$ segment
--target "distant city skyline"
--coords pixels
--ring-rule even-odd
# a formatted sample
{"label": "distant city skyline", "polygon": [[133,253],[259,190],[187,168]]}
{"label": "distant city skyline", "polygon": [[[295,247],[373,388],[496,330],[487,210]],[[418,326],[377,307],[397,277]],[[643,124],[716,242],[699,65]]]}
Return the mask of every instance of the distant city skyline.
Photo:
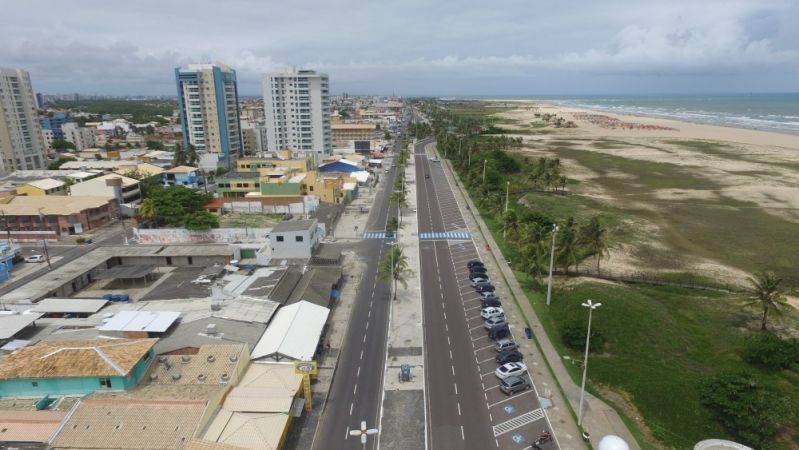
{"label": "distant city skyline", "polygon": [[799,92],[799,3],[795,0],[673,1],[654,4],[623,0],[608,2],[567,1],[544,4],[517,0],[495,3],[470,1],[453,4],[422,0],[392,3],[355,1],[317,2],[311,5],[290,3],[233,1],[220,8],[218,2],[196,1],[190,11],[178,4],[147,0],[108,7],[103,1],[87,0],[75,5],[58,2],[12,2],[5,4],[0,37],[0,65],[29,71],[36,92],[114,95],[169,95],[174,89],[172,68],[188,63],[223,61],[237,71],[241,96],[258,96],[263,75],[280,68],[298,66],[330,74],[331,93],[469,96],[778,92]]}

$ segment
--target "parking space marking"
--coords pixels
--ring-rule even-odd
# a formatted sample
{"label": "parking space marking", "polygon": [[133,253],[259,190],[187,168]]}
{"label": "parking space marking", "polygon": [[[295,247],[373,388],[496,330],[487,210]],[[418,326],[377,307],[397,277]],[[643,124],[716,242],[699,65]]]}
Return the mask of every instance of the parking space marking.
{"label": "parking space marking", "polygon": [[495,347],[494,346],[494,344],[491,344],[486,346],[478,348],[475,351],[475,353],[480,351],[483,350],[491,348]]}
{"label": "parking space marking", "polygon": [[535,392],[533,391],[535,390],[531,389],[513,396],[509,397],[508,398],[494,403],[489,405],[491,407],[501,404],[510,400],[519,398],[519,397]]}

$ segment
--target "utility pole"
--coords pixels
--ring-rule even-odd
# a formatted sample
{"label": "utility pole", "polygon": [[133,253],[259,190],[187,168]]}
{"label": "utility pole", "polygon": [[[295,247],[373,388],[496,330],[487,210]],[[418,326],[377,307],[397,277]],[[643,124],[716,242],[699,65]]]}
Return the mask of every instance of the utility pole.
{"label": "utility pole", "polygon": [[601,303],[593,303],[590,299],[581,305],[588,308],[589,308],[589,317],[584,359],[583,364],[584,368],[582,378],[579,407],[578,420],[578,427],[582,426],[584,395],[587,370],[587,366],[589,347],[592,316],[592,311],[601,306]]}
{"label": "utility pole", "polygon": [[40,225],[45,234],[43,234],[43,247],[47,264],[48,266],[48,270],[52,270],[51,262],[50,261],[49,252],[47,246],[46,228],[45,226],[44,215],[42,212],[43,207],[38,208],[40,223]]}

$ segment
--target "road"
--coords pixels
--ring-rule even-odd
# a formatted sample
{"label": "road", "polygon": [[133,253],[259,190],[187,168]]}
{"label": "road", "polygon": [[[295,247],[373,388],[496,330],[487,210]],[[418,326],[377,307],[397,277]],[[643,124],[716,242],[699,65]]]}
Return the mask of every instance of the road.
{"label": "road", "polygon": [[[542,431],[550,428],[534,388],[509,397],[499,391],[499,381],[493,373],[497,366],[492,342],[488,337],[481,318],[479,297],[469,285],[466,261],[481,258],[472,239],[455,239],[468,231],[460,207],[440,163],[430,161],[423,141],[413,149],[416,166],[418,223],[420,238],[421,279],[423,302],[426,381],[428,417],[428,437],[431,449],[529,449]],[[456,232],[460,234],[430,239],[421,238],[430,233]],[[544,449],[557,448],[557,443],[551,441],[540,445]],[[517,338],[523,337],[522,330],[512,330]]]}
{"label": "road", "polygon": [[[390,248],[390,243],[384,239],[366,239],[359,243],[359,253],[367,268],[360,281],[349,321],[349,326],[342,345],[329,395],[313,444],[313,449],[363,449],[358,437],[349,436],[349,430],[360,428],[360,422],[365,420],[370,428],[378,424],[383,382],[383,370],[385,363],[390,303],[390,287],[388,283],[377,279],[377,265]],[[397,215],[396,208],[388,205],[396,174],[396,167],[392,167],[389,173],[380,173],[384,177],[382,190],[378,193],[371,211],[365,232],[384,231],[389,218]],[[393,154],[398,152],[402,140],[401,136],[394,141]],[[376,439],[370,438],[368,448],[376,448]]]}

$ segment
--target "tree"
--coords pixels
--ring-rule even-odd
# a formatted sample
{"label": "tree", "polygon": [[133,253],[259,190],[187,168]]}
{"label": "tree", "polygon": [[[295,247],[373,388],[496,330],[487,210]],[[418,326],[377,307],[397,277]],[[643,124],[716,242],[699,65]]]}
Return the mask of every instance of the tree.
{"label": "tree", "polygon": [[[156,212],[155,222],[172,226],[186,226],[187,217],[197,213],[202,212],[205,204],[210,200],[211,196],[182,186],[176,186],[168,188],[161,187],[154,189],[149,198],[153,201]],[[193,217],[190,221],[194,224],[201,223],[208,220],[203,217]]]}
{"label": "tree", "polygon": [[599,216],[593,216],[580,230],[580,240],[589,254],[595,255],[596,259],[597,276],[600,274],[600,261],[602,257],[608,254],[607,229],[602,225]]}
{"label": "tree", "polygon": [[76,159],[72,157],[66,156],[59,156],[56,160],[50,163],[47,167],[48,170],[58,170],[61,166],[67,162],[72,161],[76,161]]}
{"label": "tree", "polygon": [[186,160],[187,156],[179,144],[175,144],[175,147],[173,155],[173,166],[177,167],[178,166],[186,165]]}
{"label": "tree", "polygon": [[219,227],[218,217],[210,212],[202,210],[204,211],[199,211],[193,212],[187,215],[184,220],[184,225],[186,229],[196,231],[206,230],[211,228],[215,228]]}
{"label": "tree", "polygon": [[409,268],[409,264],[407,258],[403,253],[402,248],[395,244],[378,265],[378,278],[385,281],[393,280],[394,288],[393,298],[396,299],[397,287],[397,283],[401,283],[403,288],[407,288],[407,277],[413,274],[413,271]]}
{"label": "tree", "polygon": [[58,151],[63,151],[69,149],[75,150],[76,148],[75,144],[69,141],[62,139],[54,139],[50,147]]}
{"label": "tree", "polygon": [[146,148],[154,150],[164,150],[164,146],[163,142],[159,141],[151,140],[146,140],[145,144]]}
{"label": "tree", "polygon": [[557,236],[557,252],[556,257],[560,265],[563,266],[567,275],[568,275],[570,265],[578,265],[578,237],[573,216],[569,217],[564,225],[561,226]]}
{"label": "tree", "polygon": [[148,221],[152,220],[156,217],[158,213],[157,208],[155,202],[152,198],[145,198],[141,203],[139,207],[139,215],[144,221]]}
{"label": "tree", "polygon": [[385,131],[384,134],[383,139],[386,140],[390,140],[391,138],[391,133],[390,135],[389,131]]}
{"label": "tree", "polygon": [[547,273],[549,258],[549,249],[545,242],[543,240],[536,242],[527,244],[522,249],[522,262],[526,272],[532,277],[534,286],[538,286],[542,285],[543,275]]}
{"label": "tree", "polygon": [[781,313],[781,308],[786,304],[787,300],[782,294],[780,284],[783,280],[770,271],[756,273],[753,277],[749,277],[748,280],[751,285],[749,300],[746,304],[748,306],[757,306],[762,307],[763,313],[761,323],[761,330],[766,330],[767,319],[769,311],[773,309],[775,313]]}
{"label": "tree", "polygon": [[399,225],[398,221],[396,217],[392,217],[387,221],[386,228],[386,232],[387,234],[391,233],[395,233],[398,229]]}
{"label": "tree", "polygon": [[389,202],[391,206],[396,206],[400,211],[400,225],[401,223],[401,216],[402,218],[401,210],[408,207],[407,197],[405,192],[398,190],[400,191],[395,191],[390,195]]}
{"label": "tree", "polygon": [[195,146],[192,144],[188,144],[187,151],[186,149],[185,156],[186,162],[190,165],[196,165],[198,161],[198,154],[197,154]]}
{"label": "tree", "polygon": [[520,222],[516,211],[512,209],[508,209],[508,210],[504,212],[502,216],[503,226],[505,231],[507,235],[508,240],[515,241],[519,236],[519,232]]}
{"label": "tree", "polygon": [[725,428],[745,444],[761,449],[770,448],[775,435],[780,427],[789,423],[793,413],[789,397],[778,391],[759,382],[750,374],[742,372],[723,372],[705,381],[700,390],[700,400],[714,415]]}

